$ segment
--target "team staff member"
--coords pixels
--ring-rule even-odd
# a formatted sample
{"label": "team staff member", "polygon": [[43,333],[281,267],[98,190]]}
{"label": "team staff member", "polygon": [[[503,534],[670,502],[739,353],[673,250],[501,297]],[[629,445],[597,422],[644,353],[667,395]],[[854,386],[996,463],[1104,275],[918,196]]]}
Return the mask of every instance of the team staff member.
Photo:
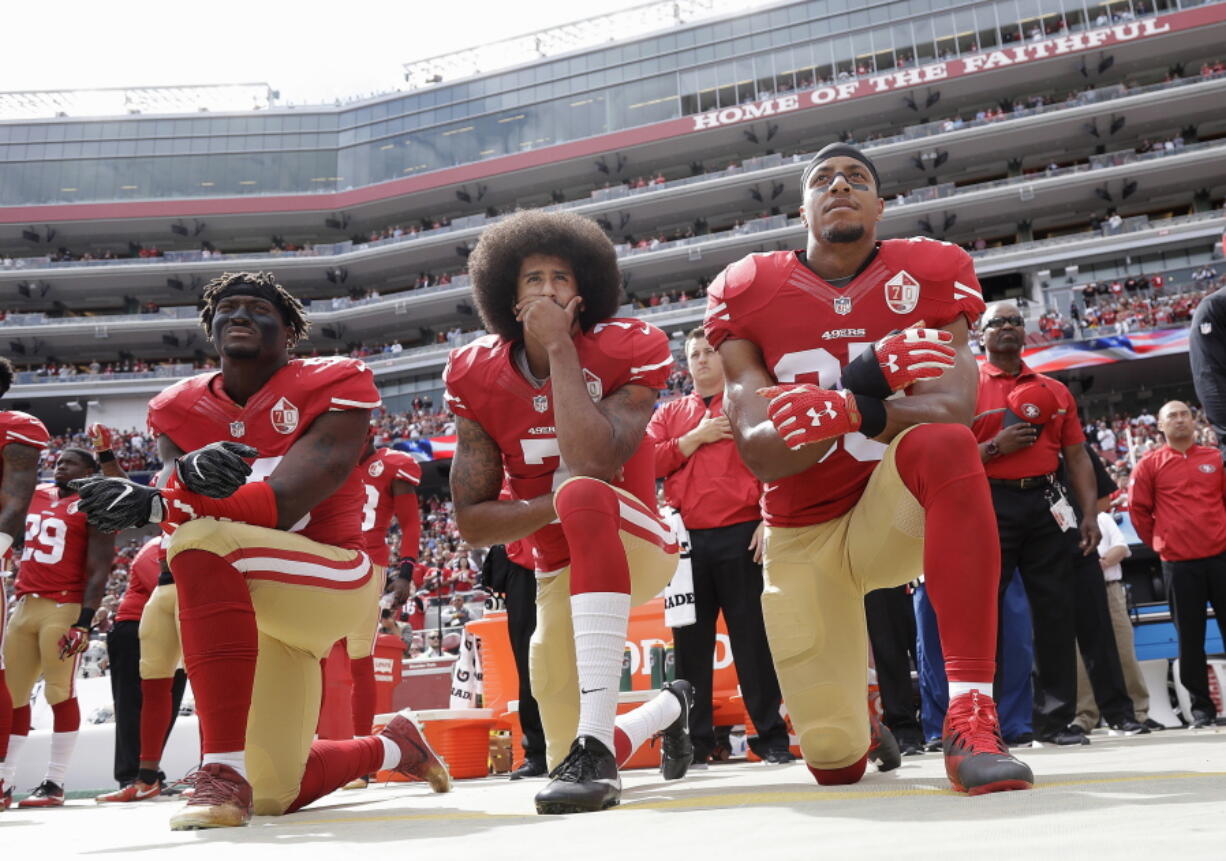
{"label": "team staff member", "polygon": [[1189,407],[1181,401],[1170,401],[1159,410],[1158,427],[1166,437],[1166,444],[1146,454],[1134,469],[1130,497],[1130,515],[1139,537],[1160,556],[1178,634],[1181,681],[1191,696],[1191,728],[1213,725],[1217,713],[1208,684],[1205,652],[1206,602],[1213,606],[1219,630],[1226,639],[1226,487],[1222,459],[1218,451],[1195,443],[1195,424]]}
{"label": "team staff member", "polygon": [[65,448],[55,464],[54,483],[39,485],[27,513],[25,539],[16,584],[16,607],[3,645],[9,692],[15,704],[9,755],[5,763],[5,783],[13,779],[20,750],[31,729],[30,694],[40,675],[44,680],[44,695],[53,712],[53,734],[45,779],[18,805],[22,807],[58,807],[64,804],[64,781],[79,731],[80,713],[75,691],[75,674],[81,653],[88,647],[90,630],[109,575],[114,554],[114,537],[89,525],[69,482],[95,474],[99,466],[92,452],[78,447]]}
{"label": "team staff member", "polygon": [[[127,586],[116,612],[112,629],[107,635],[107,647],[116,725],[114,775],[120,789],[95,798],[100,803],[108,803],[147,800],[160,794],[164,775],[159,774],[156,763],[141,776],[141,733],[145,708],[141,675],[142,643],[140,636],[142,616],[162,574],[159,556],[160,537],[154,537],[144,544],[130,565]],[[161,742],[163,744],[177,714],[186,684],[186,672],[173,669],[169,684],[171,700]]]}
{"label": "team staff member", "polygon": [[355,469],[368,432],[370,411],[381,403],[369,367],[350,359],[291,359],[289,350],[310,328],[302,304],[268,273],[239,272],[219,276],[204,288],[201,324],[220,354],[220,371],[201,374],[170,386],[150,403],[149,425],[158,432],[164,468],[158,489],[112,479],[96,479],[81,486],[81,506],[99,526],[112,530],[158,522],[170,535],[167,557],[177,594],[184,657],[200,717],[203,754],[189,805],[171,818],[171,830],[243,826],[254,812],[271,816],[293,811],[362,775],[385,768],[420,777],[441,792],[450,789],[450,778],[409,715],[397,715],[377,737],[312,743],[321,697],[319,662],[335,642],[369,613],[384,585],[373,577],[361,534],[362,486]]}
{"label": "team staff member", "polygon": [[[7,574],[10,551],[16,539],[23,534],[27,510],[37,484],[37,468],[39,452],[49,441],[48,431],[37,418],[19,411],[0,411],[0,579]],[[12,702],[7,685],[2,646],[6,624],[7,608],[4,585],[0,582],[0,811],[11,806],[12,786],[6,786],[4,776],[13,716]],[[13,379],[13,367],[6,358],[0,356],[0,397],[7,393]]]}
{"label": "team staff member", "polygon": [[668,402],[655,411],[646,431],[654,446],[656,478],[664,478],[665,501],[680,513],[690,539],[696,623],[673,629],[678,676],[690,681],[696,691],[689,722],[697,763],[706,763],[716,743],[712,718],[712,678],[717,616],[723,612],[745,705],[758,734],[752,746],[765,762],[792,762],[786,725],[780,714],[781,695],[766,636],[761,607],[763,583],[761,561],[762,527],[760,504],[762,486],[739,457],[723,407],[724,375],[720,356],[710,345],[702,328],[689,332],[684,347],[694,390],[689,396]]}
{"label": "team staff member", "polygon": [[1207,418],[1218,437],[1220,450],[1226,455],[1226,286],[1203,298],[1194,312],[1189,332],[1189,358],[1195,390]]}
{"label": "team staff member", "polygon": [[[1031,607],[1039,691],[1036,695],[1036,733],[1040,739],[1061,744],[1084,744],[1086,737],[1069,729],[1076,711],[1075,594],[1072,584],[1074,554],[1094,552],[1100,537],[1095,515],[1096,487],[1093,469],[1083,446],[1084,436],[1073,396],[1061,382],[1033,371],[1021,360],[1025,321],[1014,304],[1000,301],[986,311],[983,334],[988,357],[979,369],[979,391],[973,428],[989,480],[1001,545],[1001,585],[1006,587],[1016,568],[1020,572]],[[1079,523],[1055,478],[1063,453],[1070,483],[1083,515]]]}

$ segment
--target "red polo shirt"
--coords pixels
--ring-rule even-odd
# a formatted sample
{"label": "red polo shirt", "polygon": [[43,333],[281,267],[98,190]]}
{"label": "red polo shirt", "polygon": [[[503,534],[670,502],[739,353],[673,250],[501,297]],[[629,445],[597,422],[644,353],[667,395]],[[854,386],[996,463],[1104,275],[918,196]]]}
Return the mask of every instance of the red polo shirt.
{"label": "red polo shirt", "polygon": [[1210,557],[1226,551],[1226,480],[1221,453],[1218,449],[1194,444],[1184,454],[1166,444],[1146,454],[1138,463],[1133,472],[1130,496],[1130,517],[1139,537],[1156,551],[1163,561],[1183,561]]}
{"label": "red polo shirt", "polygon": [[976,414],[972,429],[979,443],[992,440],[1001,430],[1005,413],[1007,395],[1018,385],[1029,380],[1042,380],[1055,392],[1060,406],[1052,420],[1042,426],[1035,443],[1018,451],[991,459],[984,465],[988,478],[1017,479],[1054,473],[1059,465],[1059,454],[1064,447],[1082,444],[1085,440],[1074,398],[1065,386],[1056,379],[1032,371],[1023,361],[1019,375],[1012,376],[986,361],[981,364]]}
{"label": "red polo shirt", "polygon": [[681,453],[678,442],[680,438],[698,426],[709,409],[711,416],[723,415],[723,396],[721,392],[712,398],[709,408],[697,393],[664,404],[655,410],[646,432],[655,450],[655,475],[665,479],[664,492],[666,501],[680,512],[687,529],[717,528],[761,519],[760,502],[762,490],[761,484],[743,463],[732,439],[702,445],[686,459]]}

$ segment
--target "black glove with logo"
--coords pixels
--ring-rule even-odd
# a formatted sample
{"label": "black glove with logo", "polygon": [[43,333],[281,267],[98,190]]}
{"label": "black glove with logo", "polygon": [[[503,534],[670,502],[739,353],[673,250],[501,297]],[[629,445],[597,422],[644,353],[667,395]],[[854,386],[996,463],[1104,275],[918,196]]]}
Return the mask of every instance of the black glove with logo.
{"label": "black glove with logo", "polygon": [[166,512],[164,500],[158,489],[123,479],[99,476],[70,480],[69,485],[79,496],[79,508],[86,513],[90,525],[104,532],[115,532],[127,528],[138,527],[162,521]]}
{"label": "black glove with logo", "polygon": [[243,485],[252,471],[250,466],[243,458],[258,458],[258,450],[245,444],[229,441],[223,441],[210,444],[177,458],[175,463],[176,473],[183,486],[190,491],[209,497],[219,499],[229,497]]}

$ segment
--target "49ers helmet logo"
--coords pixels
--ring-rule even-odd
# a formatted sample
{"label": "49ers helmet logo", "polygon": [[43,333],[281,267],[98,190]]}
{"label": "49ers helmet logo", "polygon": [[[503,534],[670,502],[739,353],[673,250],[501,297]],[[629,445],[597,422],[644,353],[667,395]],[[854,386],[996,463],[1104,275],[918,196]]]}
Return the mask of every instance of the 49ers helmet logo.
{"label": "49ers helmet logo", "polygon": [[281,434],[289,434],[295,431],[299,422],[299,409],[286,398],[282,397],[270,411],[270,417],[273,428]]}
{"label": "49ers helmet logo", "polygon": [[905,270],[901,270],[893,277],[886,281],[884,286],[886,303],[891,310],[899,314],[907,314],[914,310],[918,302],[920,294],[920,283]]}
{"label": "49ers helmet logo", "polygon": [[1022,406],[1022,411],[1026,419],[1037,419],[1041,414],[1041,410],[1037,405],[1030,403],[1024,403]]}

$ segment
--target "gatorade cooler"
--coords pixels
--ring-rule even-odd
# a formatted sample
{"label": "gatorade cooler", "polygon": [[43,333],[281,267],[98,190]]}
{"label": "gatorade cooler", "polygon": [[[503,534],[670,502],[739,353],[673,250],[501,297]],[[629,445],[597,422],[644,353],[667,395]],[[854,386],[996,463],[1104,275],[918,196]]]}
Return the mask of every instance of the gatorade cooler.
{"label": "gatorade cooler", "polygon": [[[441,710],[421,710],[414,713],[423,730],[427,740],[438,755],[446,761],[453,779],[485,777],[488,773],[490,731],[496,723],[491,709]],[[383,782],[406,781],[410,779],[390,771],[379,771],[377,780]],[[377,715],[375,725],[380,728],[395,715],[392,714]]]}

